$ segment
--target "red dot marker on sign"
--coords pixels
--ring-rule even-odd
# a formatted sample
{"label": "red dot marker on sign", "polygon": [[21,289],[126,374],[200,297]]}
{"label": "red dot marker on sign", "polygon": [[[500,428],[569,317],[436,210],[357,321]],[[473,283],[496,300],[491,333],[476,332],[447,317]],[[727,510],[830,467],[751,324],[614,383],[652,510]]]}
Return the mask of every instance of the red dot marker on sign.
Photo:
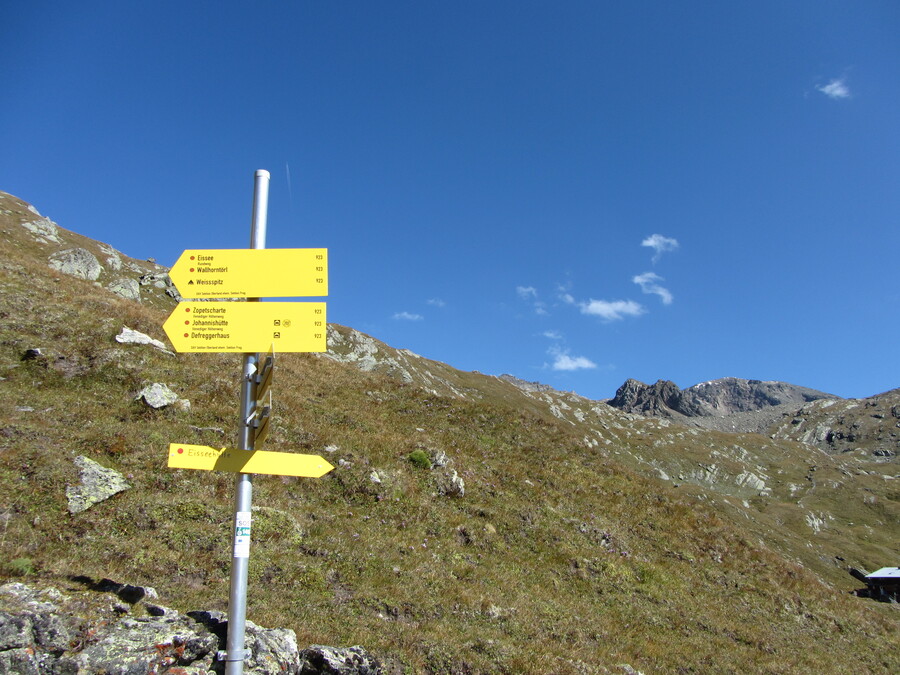
{"label": "red dot marker on sign", "polygon": [[191,257],[190,255],[190,260],[194,260],[195,258],[196,257],[192,255]]}
{"label": "red dot marker on sign", "polygon": [[185,338],[189,337],[189,335],[190,334],[186,333],[184,335]]}
{"label": "red dot marker on sign", "polygon": [[182,454],[184,452],[183,448],[178,448],[177,452],[179,453],[177,454]]}
{"label": "red dot marker on sign", "polygon": [[185,325],[189,325],[190,324],[189,320],[186,320],[185,323]]}
{"label": "red dot marker on sign", "polygon": [[191,310],[191,308],[186,308],[185,311],[189,313]]}

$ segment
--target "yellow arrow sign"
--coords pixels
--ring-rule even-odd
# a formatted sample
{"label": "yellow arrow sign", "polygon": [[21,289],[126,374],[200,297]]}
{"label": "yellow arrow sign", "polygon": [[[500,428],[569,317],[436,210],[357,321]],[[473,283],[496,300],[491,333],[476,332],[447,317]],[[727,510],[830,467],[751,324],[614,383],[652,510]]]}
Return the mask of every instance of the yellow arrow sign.
{"label": "yellow arrow sign", "polygon": [[322,302],[181,302],[162,326],[177,352],[258,352],[267,350],[274,345],[278,352],[326,352],[326,304]]}
{"label": "yellow arrow sign", "polygon": [[169,445],[168,467],[172,468],[225,471],[235,473],[280,475],[318,478],[333,470],[334,466],[318,455],[312,455],[255,450],[251,451],[224,448],[216,449],[208,446],[173,443]]}
{"label": "yellow arrow sign", "polygon": [[216,249],[212,250],[185,250],[168,274],[183,298],[266,297],[300,297],[328,295],[327,262],[327,249]]}

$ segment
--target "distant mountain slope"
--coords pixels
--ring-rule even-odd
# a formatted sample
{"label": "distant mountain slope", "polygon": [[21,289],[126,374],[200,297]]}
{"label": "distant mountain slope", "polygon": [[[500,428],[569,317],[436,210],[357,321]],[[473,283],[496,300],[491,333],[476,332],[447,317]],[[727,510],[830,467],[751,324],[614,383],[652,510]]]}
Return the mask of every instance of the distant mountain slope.
{"label": "distant mountain slope", "polygon": [[813,445],[831,453],[850,453],[884,462],[894,462],[900,452],[900,389],[896,389],[864,399],[841,400],[829,399],[814,401],[784,415],[768,432],[775,438],[790,439]]}
{"label": "distant mountain slope", "polygon": [[[506,377],[467,372],[390,346],[349,327],[330,325],[326,355],[278,354],[272,388],[275,410],[266,450],[322,454],[337,467],[324,478],[256,477],[249,618],[256,623],[296,629],[300,644],[362,645],[404,673],[589,673],[648,672],[745,672],[900,672],[900,617],[889,607],[848,595],[859,584],[845,569],[894,565],[900,555],[900,501],[897,457],[868,448],[866,438],[889,443],[896,428],[894,392],[855,403],[817,401],[795,409],[773,436],[724,432],[628,413],[599,401]],[[0,576],[40,584],[82,575],[156,587],[168,607],[223,609],[228,590],[233,475],[166,468],[169,442],[223,446],[233,443],[238,415],[239,355],[174,353],[115,340],[125,326],[165,341],[162,323],[178,301],[164,269],[58,227],[17,198],[0,194]],[[67,487],[79,485],[82,456],[120,473],[131,487],[79,514],[67,511]],[[179,402],[155,410],[138,395],[150,383],[164,383]],[[851,452],[817,447],[818,425],[829,424],[832,440],[854,434]]]}

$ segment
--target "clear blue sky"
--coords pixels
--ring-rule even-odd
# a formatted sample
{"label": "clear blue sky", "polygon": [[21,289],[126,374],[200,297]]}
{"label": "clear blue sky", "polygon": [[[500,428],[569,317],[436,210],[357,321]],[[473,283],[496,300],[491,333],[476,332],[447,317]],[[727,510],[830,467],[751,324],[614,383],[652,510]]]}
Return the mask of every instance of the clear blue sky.
{"label": "clear blue sky", "polygon": [[248,246],[253,174],[259,168],[271,171],[268,247],[329,247],[328,319],[465,370],[516,375],[595,398],[610,397],[626,378],[674,380],[681,387],[724,376],[783,380],[854,398],[900,387],[900,282],[900,2],[760,1],[756,2],[353,2],[33,2],[7,3],[0,26],[0,188],[29,201],[62,226],[113,245],[130,256],[172,264],[184,248],[240,248]]}

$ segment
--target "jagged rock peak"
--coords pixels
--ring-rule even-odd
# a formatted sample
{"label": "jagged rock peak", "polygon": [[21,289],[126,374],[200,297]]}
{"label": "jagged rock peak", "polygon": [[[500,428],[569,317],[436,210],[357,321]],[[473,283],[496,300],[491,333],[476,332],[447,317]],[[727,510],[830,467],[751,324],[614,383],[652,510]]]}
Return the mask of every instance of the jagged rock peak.
{"label": "jagged rock peak", "polygon": [[672,381],[660,380],[651,386],[633,379],[627,380],[617,391],[609,405],[633,413],[665,417],[680,415],[691,417],[720,417],[745,412],[751,412],[782,405],[791,404],[801,405],[818,399],[838,397],[816,390],[776,381],[764,381],[728,377],[691,386],[681,391]]}
{"label": "jagged rock peak", "polygon": [[612,406],[628,412],[657,416],[669,417],[679,408],[681,391],[673,382],[665,380],[658,380],[654,385],[649,385],[634,379],[628,379],[617,391],[615,397],[607,403]]}

